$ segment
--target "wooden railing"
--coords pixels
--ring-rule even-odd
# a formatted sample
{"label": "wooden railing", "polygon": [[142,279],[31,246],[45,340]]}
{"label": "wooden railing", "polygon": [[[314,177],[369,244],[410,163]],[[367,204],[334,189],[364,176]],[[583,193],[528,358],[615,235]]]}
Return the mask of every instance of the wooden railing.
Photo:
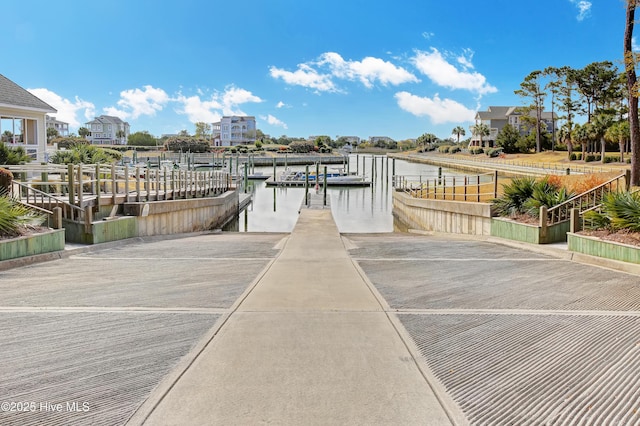
{"label": "wooden railing", "polygon": [[498,179],[497,172],[484,174],[463,176],[427,175],[397,175],[393,176],[393,185],[396,190],[405,192],[415,198],[481,202],[487,202],[497,197],[498,187]]}
{"label": "wooden railing", "polygon": [[572,209],[578,209],[580,215],[586,211],[593,209],[600,205],[605,194],[613,191],[629,189],[630,178],[629,170],[599,185],[560,204],[546,210],[546,219],[547,225],[551,225],[570,220]]}
{"label": "wooden railing", "polygon": [[[56,165],[50,164],[38,165],[28,164],[16,166],[2,166],[12,172],[19,189],[14,194],[20,201],[46,208],[57,203],[61,206],[74,206],[81,210],[88,206],[118,204],[130,202],[155,201],[215,196],[235,188],[229,173],[218,171],[197,171],[168,168],[151,169],[144,167],[118,167],[114,165]],[[78,220],[74,209],[68,211],[69,219]]]}
{"label": "wooden railing", "polygon": [[52,195],[41,191],[18,181],[13,181],[12,184],[11,194],[16,200],[37,210],[46,215],[53,216],[55,208],[61,208],[62,218],[69,220],[80,222],[84,220],[84,210],[76,205],[71,204]]}

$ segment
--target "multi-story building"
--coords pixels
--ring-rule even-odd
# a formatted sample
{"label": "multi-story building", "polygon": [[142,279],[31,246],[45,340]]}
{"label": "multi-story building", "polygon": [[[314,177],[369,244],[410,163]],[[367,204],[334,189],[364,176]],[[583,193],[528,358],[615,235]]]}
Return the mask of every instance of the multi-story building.
{"label": "multi-story building", "polygon": [[370,136],[369,139],[369,143],[373,145],[377,142],[380,141],[387,143],[389,142],[393,142],[393,139],[389,137],[385,136]]}
{"label": "multi-story building", "polygon": [[38,161],[46,161],[46,114],[58,111],[37,97],[2,75],[0,75],[0,140],[10,147],[23,147],[27,154]]}
{"label": "multi-story building", "polygon": [[54,116],[46,115],[46,129],[53,128],[57,130],[60,136],[69,136],[69,124],[58,120]]}
{"label": "multi-story building", "polygon": [[92,144],[121,145],[127,145],[127,139],[130,133],[130,128],[129,123],[122,121],[119,117],[102,115],[89,122],[85,123],[85,127],[91,132],[85,137]]}
{"label": "multi-story building", "polygon": [[[476,124],[485,124],[489,129],[489,136],[482,136],[482,147],[491,147],[495,146],[495,141],[499,132],[508,124],[512,126],[523,135],[528,135],[532,130],[530,124],[525,124],[521,107],[511,106],[490,106],[487,111],[477,111],[475,119]],[[548,112],[542,112],[541,120],[547,132],[551,133],[555,124],[555,114]],[[476,147],[480,146],[480,136],[476,134],[472,134],[469,147]],[[529,115],[534,116],[536,112],[530,112]]]}
{"label": "multi-story building", "polygon": [[245,144],[254,144],[256,140],[257,127],[256,126],[256,120],[254,116],[223,116],[220,122],[213,123],[212,127],[213,131],[213,142],[214,146],[233,146]]}

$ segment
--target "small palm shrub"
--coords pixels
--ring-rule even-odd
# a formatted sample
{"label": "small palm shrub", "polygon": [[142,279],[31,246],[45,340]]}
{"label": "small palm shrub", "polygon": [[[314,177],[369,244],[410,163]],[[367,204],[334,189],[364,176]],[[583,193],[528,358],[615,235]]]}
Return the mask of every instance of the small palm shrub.
{"label": "small palm shrub", "polygon": [[538,217],[541,206],[552,207],[565,201],[574,196],[572,192],[560,184],[559,180],[550,177],[546,177],[538,181],[532,177],[521,177],[519,178],[514,178],[510,183],[503,186],[503,194],[492,201],[496,213],[501,216],[514,216],[525,214],[534,217]]}
{"label": "small palm shrub", "polygon": [[603,200],[601,211],[589,211],[584,214],[585,227],[589,229],[606,229],[611,231],[628,230],[632,232],[640,232],[640,192],[631,193],[626,191],[620,192],[613,192],[606,194]]}
{"label": "small palm shrub", "polygon": [[540,206],[549,208],[560,204],[574,196],[573,193],[554,181],[548,178],[544,178],[534,184],[531,197],[524,202],[523,207],[526,214],[535,217],[539,217]]}
{"label": "small palm shrub", "polygon": [[532,196],[535,183],[535,179],[531,177],[520,177],[518,178],[514,178],[510,183],[503,185],[503,194],[492,201],[496,213],[501,216],[512,216],[525,213],[524,202]]}
{"label": "small palm shrub", "polygon": [[21,231],[28,228],[41,225],[46,220],[44,216],[32,209],[18,202],[12,198],[5,192],[0,193],[0,237],[13,237],[21,235]]}

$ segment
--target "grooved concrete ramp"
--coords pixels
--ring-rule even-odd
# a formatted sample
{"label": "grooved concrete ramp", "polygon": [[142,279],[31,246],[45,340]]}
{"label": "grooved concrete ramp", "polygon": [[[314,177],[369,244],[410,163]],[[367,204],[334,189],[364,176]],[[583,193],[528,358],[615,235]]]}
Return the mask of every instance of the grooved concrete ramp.
{"label": "grooved concrete ramp", "polygon": [[382,308],[375,295],[348,256],[329,210],[303,210],[296,226],[279,257],[228,319],[210,343],[166,393],[152,395],[147,404],[149,415],[142,410],[131,421],[150,425],[217,424],[255,424],[270,423],[284,425],[338,424],[387,425],[448,425],[453,423],[442,402],[422,373],[393,323]]}

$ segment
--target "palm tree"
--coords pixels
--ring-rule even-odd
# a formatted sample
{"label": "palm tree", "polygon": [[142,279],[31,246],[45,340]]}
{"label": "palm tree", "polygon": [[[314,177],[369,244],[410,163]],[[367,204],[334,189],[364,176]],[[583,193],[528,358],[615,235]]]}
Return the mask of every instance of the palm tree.
{"label": "palm tree", "polygon": [[571,159],[573,148],[572,144],[571,123],[565,123],[559,130],[559,140],[566,144],[568,153],[568,158]]}
{"label": "palm tree", "polygon": [[623,120],[615,123],[607,129],[604,136],[607,141],[612,142],[616,142],[619,144],[620,156],[620,162],[624,164],[624,155],[626,142],[629,140],[630,134],[630,129],[628,120]]}
{"label": "palm tree", "polygon": [[595,115],[592,121],[591,126],[591,134],[594,141],[600,141],[601,147],[601,162],[604,164],[605,160],[606,150],[605,152],[606,145],[605,134],[607,130],[611,125],[613,121],[611,115],[602,113]]}
{"label": "palm tree", "polygon": [[580,143],[582,147],[582,160],[585,161],[586,151],[586,146],[590,138],[591,131],[590,126],[591,128],[591,123],[586,123],[582,125],[578,124],[577,123],[571,133],[572,140]]}
{"label": "palm tree", "polygon": [[489,136],[490,134],[490,130],[488,126],[483,123],[479,123],[471,127],[470,129],[472,132],[472,134],[478,136],[480,141],[480,147],[484,147],[483,142],[483,136]]}
{"label": "palm tree", "polygon": [[456,135],[457,137],[457,142],[459,145],[460,141],[460,137],[466,135],[465,129],[461,126],[457,126],[452,130],[452,134]]}

